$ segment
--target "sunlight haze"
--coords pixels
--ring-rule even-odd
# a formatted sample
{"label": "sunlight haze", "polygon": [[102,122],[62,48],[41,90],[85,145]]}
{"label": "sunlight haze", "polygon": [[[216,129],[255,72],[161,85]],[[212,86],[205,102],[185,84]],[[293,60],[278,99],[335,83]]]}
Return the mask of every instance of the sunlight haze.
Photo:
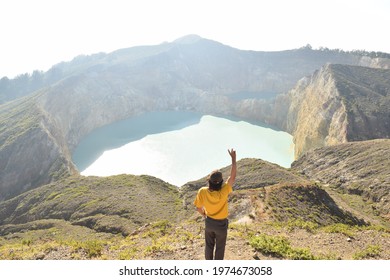
{"label": "sunlight haze", "polygon": [[159,44],[165,41],[170,42],[185,35],[194,34],[237,48],[247,50],[272,51],[292,49],[311,44],[313,48],[324,47],[334,49],[390,52],[387,35],[387,29],[390,24],[390,1],[381,0],[335,1],[337,0],[317,1],[302,0],[292,1],[275,0],[271,1],[239,0],[226,1],[218,0],[209,1],[201,0],[194,1],[170,0],[161,1],[153,0],[132,1],[116,0],[78,1],[74,0],[60,1],[37,0],[33,1],[21,0],[5,0],[0,3],[0,31],[2,39],[0,48],[0,77],[6,76],[12,78],[17,75],[35,70],[47,71],[50,67],[62,61],[68,61],[81,54],[87,55],[100,52],[108,52],[133,46]]}

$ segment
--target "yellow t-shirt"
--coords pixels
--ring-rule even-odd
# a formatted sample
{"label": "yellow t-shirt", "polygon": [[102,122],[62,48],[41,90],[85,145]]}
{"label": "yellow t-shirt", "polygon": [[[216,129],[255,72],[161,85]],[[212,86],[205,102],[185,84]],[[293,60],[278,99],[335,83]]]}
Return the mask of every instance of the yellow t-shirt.
{"label": "yellow t-shirt", "polygon": [[226,182],[219,191],[209,191],[208,187],[204,187],[200,188],[195,199],[194,203],[197,208],[204,207],[207,216],[214,219],[223,219],[227,218],[228,214],[228,196],[232,191],[232,186]]}

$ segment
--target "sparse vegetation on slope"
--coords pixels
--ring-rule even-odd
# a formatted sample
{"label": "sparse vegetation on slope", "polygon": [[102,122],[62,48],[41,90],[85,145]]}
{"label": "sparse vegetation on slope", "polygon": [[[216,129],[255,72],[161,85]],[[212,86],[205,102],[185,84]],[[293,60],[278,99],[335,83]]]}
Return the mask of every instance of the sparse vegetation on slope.
{"label": "sparse vegetation on slope", "polygon": [[327,225],[340,222],[342,223],[354,225],[363,225],[365,224],[364,220],[360,220],[353,216],[351,213],[341,210],[327,192],[318,186],[314,185],[277,185],[277,186],[266,187],[266,196],[265,200],[266,204],[270,209],[271,214],[274,220],[282,222],[286,222],[299,220],[313,223],[319,225]]}

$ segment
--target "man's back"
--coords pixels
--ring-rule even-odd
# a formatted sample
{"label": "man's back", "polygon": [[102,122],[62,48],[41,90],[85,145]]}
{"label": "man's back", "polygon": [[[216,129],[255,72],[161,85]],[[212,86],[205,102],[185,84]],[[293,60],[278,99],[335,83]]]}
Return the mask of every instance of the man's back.
{"label": "man's back", "polygon": [[232,186],[226,182],[219,191],[211,191],[208,187],[204,187],[199,190],[197,197],[195,201],[195,207],[204,207],[206,216],[214,219],[218,219],[218,220],[227,218],[228,214],[228,196],[232,191]]}

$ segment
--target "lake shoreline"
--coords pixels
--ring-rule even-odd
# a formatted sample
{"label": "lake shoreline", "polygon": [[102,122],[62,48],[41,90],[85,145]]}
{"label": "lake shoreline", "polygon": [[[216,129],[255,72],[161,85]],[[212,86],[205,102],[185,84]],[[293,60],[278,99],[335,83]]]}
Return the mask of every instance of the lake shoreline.
{"label": "lake shoreline", "polygon": [[[92,154],[95,158],[85,158],[85,162],[93,162],[83,167],[75,161],[76,166],[81,170],[81,175],[90,176],[108,176],[120,174],[150,175],[161,179],[179,187],[189,181],[198,179],[204,176],[214,169],[221,168],[230,164],[227,149],[234,147],[238,152],[238,159],[247,157],[258,158],[287,167],[294,161],[292,136],[285,132],[274,130],[270,128],[252,124],[242,120],[218,117],[191,112],[174,111],[170,112],[152,112],[107,126],[91,133],[76,149],[79,153],[76,158],[82,159]],[[99,154],[92,148],[96,146],[100,148]],[[117,147],[112,148],[113,144],[117,144]],[[88,147],[87,151],[82,149]],[[102,142],[101,137],[105,138]]]}

